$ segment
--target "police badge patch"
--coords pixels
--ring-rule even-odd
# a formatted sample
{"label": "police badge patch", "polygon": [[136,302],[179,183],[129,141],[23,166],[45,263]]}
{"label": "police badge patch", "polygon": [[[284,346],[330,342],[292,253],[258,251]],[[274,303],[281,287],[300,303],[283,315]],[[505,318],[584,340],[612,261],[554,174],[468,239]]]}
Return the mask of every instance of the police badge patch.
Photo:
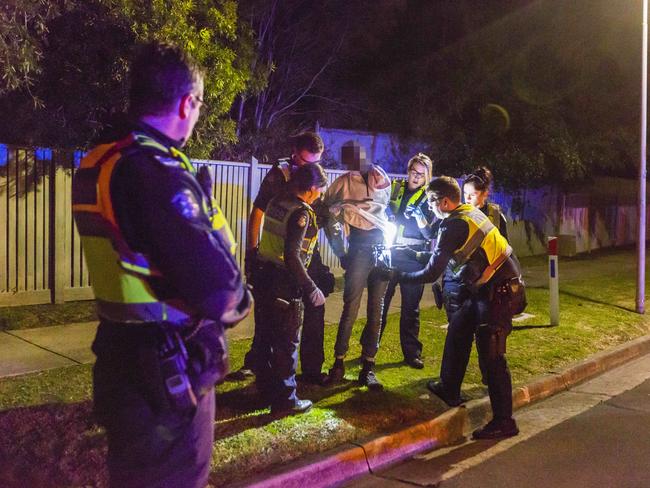
{"label": "police badge patch", "polygon": [[304,214],[300,216],[297,222],[297,225],[302,228],[306,226],[308,222],[308,217]]}
{"label": "police badge patch", "polygon": [[186,219],[191,220],[198,218],[200,214],[200,205],[193,193],[188,189],[183,189],[174,195],[171,202],[175,209]]}

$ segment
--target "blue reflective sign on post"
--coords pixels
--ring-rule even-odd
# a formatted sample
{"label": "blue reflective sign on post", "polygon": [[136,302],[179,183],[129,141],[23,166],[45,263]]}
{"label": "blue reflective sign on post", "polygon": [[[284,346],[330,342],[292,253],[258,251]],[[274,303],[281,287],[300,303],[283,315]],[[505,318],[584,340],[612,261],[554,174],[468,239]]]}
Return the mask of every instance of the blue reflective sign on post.
{"label": "blue reflective sign on post", "polygon": [[8,162],[8,148],[6,144],[0,144],[0,166],[6,166]]}

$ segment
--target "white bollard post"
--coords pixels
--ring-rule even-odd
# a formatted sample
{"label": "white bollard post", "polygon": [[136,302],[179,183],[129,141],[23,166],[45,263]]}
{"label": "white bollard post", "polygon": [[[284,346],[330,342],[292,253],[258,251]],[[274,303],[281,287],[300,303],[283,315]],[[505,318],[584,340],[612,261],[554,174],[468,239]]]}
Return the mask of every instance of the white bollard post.
{"label": "white bollard post", "polygon": [[559,325],[559,281],[558,258],[558,238],[554,236],[549,236],[548,239],[549,275],[549,293],[550,315],[550,324],[554,326]]}

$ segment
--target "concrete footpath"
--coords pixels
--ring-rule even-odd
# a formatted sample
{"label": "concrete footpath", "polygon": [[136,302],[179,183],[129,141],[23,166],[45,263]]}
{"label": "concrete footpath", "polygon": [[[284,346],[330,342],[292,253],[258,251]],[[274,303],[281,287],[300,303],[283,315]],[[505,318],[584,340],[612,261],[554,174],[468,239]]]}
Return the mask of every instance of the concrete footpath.
{"label": "concrete footpath", "polygon": [[[475,429],[490,420],[491,412],[488,397],[471,401],[461,407],[453,408],[433,419],[384,435],[377,436],[360,442],[349,442],[331,451],[308,457],[233,486],[263,488],[293,488],[338,486],[344,482],[360,476],[370,474],[393,463],[409,458],[416,454],[462,441]],[[574,364],[563,370],[531,380],[528,384],[513,389],[513,408],[518,409],[569,389],[578,384],[644,355],[650,353],[650,334],[598,354]]]}
{"label": "concrete footpath", "polygon": [[[86,322],[73,324],[21,330],[0,331],[0,377],[14,376],[78,364],[89,364],[95,361],[90,348],[96,332],[98,322]],[[334,292],[327,299],[325,320],[328,325],[337,325],[343,307],[342,292]],[[254,329],[252,312],[244,321],[226,333],[230,340],[234,340],[251,337]],[[421,306],[423,308],[435,306],[430,287],[426,287]],[[389,313],[398,313],[401,297],[398,290],[392,302]],[[366,303],[367,291],[364,296],[359,312],[359,318],[366,317]]]}

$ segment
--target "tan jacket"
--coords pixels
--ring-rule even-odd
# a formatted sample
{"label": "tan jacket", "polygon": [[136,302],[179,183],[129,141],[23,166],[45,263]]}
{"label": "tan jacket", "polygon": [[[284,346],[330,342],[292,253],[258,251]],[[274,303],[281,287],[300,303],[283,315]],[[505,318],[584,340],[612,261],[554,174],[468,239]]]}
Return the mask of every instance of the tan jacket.
{"label": "tan jacket", "polygon": [[340,257],[345,254],[345,236],[349,235],[349,225],[364,230],[378,228],[385,232],[388,223],[386,209],[389,204],[391,191],[391,182],[386,172],[380,166],[372,165],[365,178],[359,171],[351,171],[340,176],[330,185],[323,198],[324,203],[329,209],[331,215],[325,230],[329,241],[335,254]]}

